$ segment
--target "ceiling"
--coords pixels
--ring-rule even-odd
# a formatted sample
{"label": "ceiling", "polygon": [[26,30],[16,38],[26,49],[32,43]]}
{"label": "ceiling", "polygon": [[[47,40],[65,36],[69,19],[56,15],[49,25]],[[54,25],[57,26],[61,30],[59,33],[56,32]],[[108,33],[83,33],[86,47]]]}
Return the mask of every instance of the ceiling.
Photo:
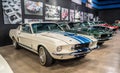
{"label": "ceiling", "polygon": [[[120,0],[92,0],[92,6],[97,9],[107,9],[116,8],[120,8]],[[86,0],[84,0],[84,1],[85,1]]]}
{"label": "ceiling", "polygon": [[120,0],[79,0],[83,2],[82,3],[86,4],[86,3],[91,1],[93,3],[91,3],[93,8],[98,9],[107,9],[116,8],[120,8]]}

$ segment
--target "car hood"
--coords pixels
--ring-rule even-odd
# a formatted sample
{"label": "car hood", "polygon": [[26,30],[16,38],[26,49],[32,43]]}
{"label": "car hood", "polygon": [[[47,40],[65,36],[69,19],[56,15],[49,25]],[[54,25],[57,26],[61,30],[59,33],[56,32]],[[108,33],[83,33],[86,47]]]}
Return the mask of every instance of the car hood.
{"label": "car hood", "polygon": [[[108,34],[106,35],[112,34],[108,31],[102,30],[97,29],[99,30],[92,30],[86,31],[88,30],[84,31],[83,31],[79,29],[76,29],[72,30],[69,32],[78,33],[81,35],[85,34],[84,36],[92,40],[94,40],[96,39],[92,37],[91,39],[91,36],[98,37],[104,34]],[[81,29],[82,29],[82,28],[81,27]],[[81,33],[82,31],[82,34]]]}
{"label": "car hood", "polygon": [[[83,34],[89,35],[88,34],[88,33],[91,34],[95,35],[94,34],[96,35],[107,34],[108,34],[108,32],[103,30],[91,30],[87,31],[88,30],[84,31],[84,32]],[[82,31],[83,32],[83,30],[80,30],[83,28],[77,28],[79,29],[70,30],[68,31],[75,33],[79,33],[80,35]]]}
{"label": "car hood", "polygon": [[55,39],[60,40],[69,44],[81,44],[88,43],[92,42],[92,40],[86,37],[78,35],[73,33],[65,32],[45,32],[40,34],[40,35],[44,36]]}
{"label": "car hood", "polygon": [[94,42],[98,40],[95,38],[94,37],[94,36],[85,35],[83,34],[78,34],[80,35],[90,39]]}
{"label": "car hood", "polygon": [[95,31],[91,31],[91,33],[96,34],[102,35],[103,34],[109,34],[109,31],[101,30],[97,30]]}
{"label": "car hood", "polygon": [[104,26],[109,28],[112,29],[118,29],[120,27],[116,26],[112,26],[107,24],[100,24],[100,26]]}

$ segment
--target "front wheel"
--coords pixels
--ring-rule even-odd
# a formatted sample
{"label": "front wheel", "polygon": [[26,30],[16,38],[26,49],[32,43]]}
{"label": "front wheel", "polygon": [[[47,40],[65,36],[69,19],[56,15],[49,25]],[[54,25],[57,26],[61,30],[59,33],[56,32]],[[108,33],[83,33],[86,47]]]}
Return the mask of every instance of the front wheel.
{"label": "front wheel", "polygon": [[39,54],[40,64],[44,66],[50,66],[52,64],[53,60],[48,51],[42,46],[40,46],[39,48],[39,52],[38,50]]}
{"label": "front wheel", "polygon": [[101,42],[97,44],[100,46],[102,46],[104,42]]}

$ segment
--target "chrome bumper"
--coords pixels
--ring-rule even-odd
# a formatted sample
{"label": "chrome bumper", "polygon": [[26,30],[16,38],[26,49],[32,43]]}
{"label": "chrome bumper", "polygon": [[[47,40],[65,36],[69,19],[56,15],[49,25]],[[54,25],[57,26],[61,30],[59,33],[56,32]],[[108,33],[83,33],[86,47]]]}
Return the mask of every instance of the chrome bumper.
{"label": "chrome bumper", "polygon": [[85,55],[91,52],[91,49],[87,48],[85,48],[82,50],[83,49],[75,50],[75,52],[69,53],[53,53],[53,55],[61,56],[62,55],[76,56],[76,57]]}

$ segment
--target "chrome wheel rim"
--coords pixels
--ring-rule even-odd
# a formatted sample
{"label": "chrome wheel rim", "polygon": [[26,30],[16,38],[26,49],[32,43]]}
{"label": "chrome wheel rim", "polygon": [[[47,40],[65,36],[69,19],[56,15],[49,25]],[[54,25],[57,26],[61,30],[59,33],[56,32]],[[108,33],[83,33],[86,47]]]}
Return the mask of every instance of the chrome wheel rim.
{"label": "chrome wheel rim", "polygon": [[45,51],[43,47],[40,47],[39,52],[40,63],[43,65],[46,63],[46,56]]}

